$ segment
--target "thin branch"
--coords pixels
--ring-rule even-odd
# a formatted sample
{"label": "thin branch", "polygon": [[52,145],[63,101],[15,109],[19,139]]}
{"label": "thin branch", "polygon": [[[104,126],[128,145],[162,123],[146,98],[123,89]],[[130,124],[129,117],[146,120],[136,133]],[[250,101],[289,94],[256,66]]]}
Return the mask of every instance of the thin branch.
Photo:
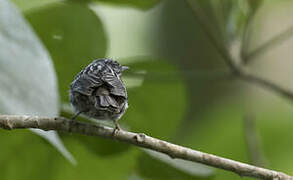
{"label": "thin branch", "polygon": [[103,137],[125,142],[141,147],[154,150],[168,155],[172,158],[177,158],[200,163],[233,172],[238,174],[241,176],[245,176],[264,179],[277,180],[293,180],[293,177],[283,173],[258,167],[210,154],[194,150],[167,142],[165,141],[148,136],[142,133],[136,133],[120,130],[113,134],[113,129],[108,127],[98,126],[92,124],[69,120],[61,117],[55,118],[33,116],[15,115],[0,115],[0,127],[9,130],[15,129],[34,128],[45,130],[54,130],[73,133],[77,133],[87,135]]}
{"label": "thin branch", "polygon": [[[228,67],[231,71],[232,75],[245,81],[250,83],[254,83],[257,85],[264,87],[290,99],[293,99],[293,93],[290,91],[275,84],[271,82],[258,77],[251,74],[246,73],[242,68],[235,63],[235,59],[228,53],[227,48],[220,44],[213,35],[208,26],[206,26],[204,16],[201,10],[200,6],[192,6],[192,3],[188,0],[186,0],[187,3],[191,8],[194,14],[194,16],[198,21],[200,25],[215,48],[222,57]],[[192,161],[198,162],[215,167],[235,172],[241,175],[254,177],[262,179],[276,179],[280,180],[284,178],[285,179],[293,179],[293,176],[284,175],[287,177],[275,177],[269,176],[271,177],[259,176],[252,176],[242,172],[235,171],[233,170],[240,169],[244,166],[249,166],[249,168],[254,168],[258,169],[258,167],[249,165],[243,163],[242,162],[240,166],[238,165],[235,166],[237,168],[231,168],[233,165],[228,168],[226,166],[222,166],[221,163],[216,165],[212,163],[208,162],[203,162],[201,158],[200,158]],[[290,34],[293,29],[293,26],[291,31],[291,28],[282,34],[275,38],[270,41],[254,51],[250,55],[245,56],[245,54],[240,54],[241,62],[247,63],[249,61],[255,56],[277,43],[283,40]],[[213,161],[215,157],[215,162],[228,162],[233,164],[238,162],[226,159],[212,155],[203,153],[207,156],[211,156],[213,158],[206,158]],[[261,168],[263,170],[267,171],[267,169]],[[185,160],[191,160],[190,158]],[[258,170],[254,171],[258,173]],[[197,151],[196,151],[198,153],[202,153]],[[242,169],[247,169],[245,167]],[[244,51],[241,52],[244,53]]]}
{"label": "thin branch", "polygon": [[[199,5],[195,6],[193,6],[191,2],[188,0],[184,1],[189,5],[193,12],[195,18],[199,21],[200,25],[215,48],[222,57],[228,67],[233,75],[236,77],[241,79],[247,82],[253,83],[259,86],[261,86],[287,98],[292,99],[293,99],[293,94],[291,91],[281,87],[269,81],[245,72],[241,67],[241,66],[236,65],[236,64],[232,56],[228,52],[225,47],[224,47],[214,38],[213,34],[208,27],[204,22],[204,18],[203,13]],[[287,37],[289,33],[293,30],[293,26],[291,30],[291,28],[285,32],[280,35],[280,37],[273,38],[270,42],[266,43],[267,44],[273,44],[280,41],[281,40],[285,37]],[[257,53],[262,51],[264,51],[260,49],[265,49],[272,45],[265,45],[254,53]],[[244,62],[246,60],[241,59],[241,62]],[[192,1],[195,2],[197,1]]]}
{"label": "thin branch", "polygon": [[243,71],[239,71],[238,78],[243,79],[241,80],[245,81],[249,83],[253,83],[264,88],[272,91],[286,98],[293,100],[293,92],[278,85],[274,83],[256,76],[255,76],[251,74],[246,73]]}
{"label": "thin branch", "polygon": [[291,36],[292,38],[293,32],[293,25],[286,30],[277,35],[266,42],[265,43],[246,55],[244,55],[243,62],[245,64],[247,64],[257,57],[257,56],[262,54],[266,51],[275,46],[278,45],[286,40],[288,40]]}
{"label": "thin branch", "polygon": [[[248,53],[247,53],[249,41],[249,32],[251,28],[252,22],[252,21],[254,18],[256,14],[257,9],[255,10],[250,14],[249,15],[247,19],[246,20],[243,31],[241,42],[240,56],[243,61],[245,61],[245,59]],[[247,63],[245,62],[240,62],[243,63]]]}
{"label": "thin branch", "polygon": [[[199,4],[193,5],[190,0],[185,0],[186,3],[190,8],[193,12],[194,16],[203,30],[207,37],[218,52],[223,59],[226,64],[233,72],[238,73],[238,69],[239,70],[231,57],[227,51],[226,47],[217,40],[217,38],[215,38],[213,33],[211,30],[211,28],[204,22],[210,22],[205,18],[206,16],[205,14],[202,10]],[[192,1],[193,3],[197,3],[196,1]]]}
{"label": "thin branch", "polygon": [[253,165],[260,166],[264,167],[266,163],[266,159],[264,155],[263,149],[261,147],[260,139],[256,126],[255,118],[251,115],[246,115],[243,120],[244,122],[244,135],[247,146],[248,156],[250,160],[250,161]]}

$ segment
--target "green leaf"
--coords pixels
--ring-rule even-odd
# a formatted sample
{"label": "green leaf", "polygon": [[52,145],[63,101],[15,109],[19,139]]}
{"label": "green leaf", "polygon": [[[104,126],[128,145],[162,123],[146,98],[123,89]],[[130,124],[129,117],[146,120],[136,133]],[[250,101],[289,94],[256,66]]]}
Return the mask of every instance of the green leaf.
{"label": "green leaf", "polygon": [[293,123],[291,119],[292,119],[292,114],[291,110],[292,108],[291,104],[286,104],[288,105],[284,111],[288,113],[283,113],[284,109],[280,110],[279,107],[281,106],[275,107],[278,111],[273,111],[265,112],[258,116],[257,128],[259,126],[259,134],[261,135],[262,145],[263,151],[267,161],[268,161],[269,168],[279,170],[288,174],[292,175],[293,161],[290,157],[292,155],[293,149],[292,141],[291,141],[293,137],[292,132]]}
{"label": "green leaf", "polygon": [[[77,161],[77,165],[73,166],[69,163],[59,154],[56,151],[52,146],[48,146],[47,142],[25,130],[13,131],[0,130],[1,148],[0,162],[1,172],[1,179],[10,180],[20,179],[25,180],[39,179],[46,180],[62,180],[66,179],[77,180],[83,179],[87,180],[96,177],[99,179],[126,179],[129,174],[134,167],[137,157],[138,152],[134,149],[114,156],[105,156],[92,153],[78,141],[68,136],[64,138],[64,142],[70,149]],[[100,139],[97,136],[96,139]]]}
{"label": "green leaf", "polygon": [[138,171],[141,176],[146,177],[152,179],[183,179],[181,180],[190,179],[197,179],[195,180],[204,179],[211,179],[211,176],[213,176],[213,168],[197,163],[183,160],[179,159],[171,159],[168,155],[154,151],[146,149],[143,150],[147,153],[143,153],[140,157],[138,163]]}
{"label": "green leaf", "polygon": [[142,85],[134,88],[128,89],[129,99],[129,107],[126,113],[119,122],[123,125],[124,122],[131,130],[138,131],[157,137],[166,138],[172,134],[182,119],[185,112],[185,106],[186,102],[184,82],[183,82],[179,73],[175,66],[162,60],[153,60],[155,59],[144,57],[146,58],[137,58],[133,59],[132,63],[126,64],[131,69],[125,73],[124,77],[143,77],[144,79]]}
{"label": "green leaf", "polygon": [[[64,143],[70,145],[72,153],[77,160],[79,164],[75,167],[68,165],[70,164],[56,162],[56,171],[54,179],[59,180],[70,179],[74,180],[85,179],[91,179],[94,177],[98,177],[98,179],[125,179],[134,168],[136,161],[138,153],[137,149],[133,148],[129,149],[118,154],[101,154],[94,152],[85,146],[75,139],[75,136],[70,137],[68,134],[64,134],[67,136],[63,137]],[[99,137],[90,137],[86,136],[83,138],[92,138],[93,141],[96,138],[98,144],[100,139]],[[119,145],[122,146],[121,142],[116,142],[118,147]],[[109,151],[113,151],[112,149],[108,149]],[[112,139],[107,141],[113,141]],[[101,146],[96,148],[102,148]]]}
{"label": "green leaf", "polygon": [[47,5],[51,3],[57,2],[61,2],[61,0],[30,0],[26,1],[22,0],[12,0],[18,7],[21,11],[25,11],[33,8],[37,8]]}
{"label": "green leaf", "polygon": [[42,139],[25,130],[13,131],[0,130],[1,148],[0,162],[1,172],[1,179],[9,180],[20,179],[26,180],[31,179],[41,179],[48,180],[52,178],[54,169],[54,162],[57,159],[63,160],[63,164],[64,163],[70,164],[59,154],[55,152],[57,151],[51,146],[47,146],[49,145]]}
{"label": "green leaf", "polygon": [[121,6],[127,6],[136,8],[144,10],[150,9],[151,8],[158,4],[161,1],[159,0],[91,0],[93,1],[102,2],[114,5]]}
{"label": "green leaf", "polygon": [[[193,124],[189,124],[191,130],[184,140],[181,141],[181,143],[188,147],[224,157],[238,161],[247,162],[246,144],[245,144],[243,132],[243,114],[240,107],[238,103],[229,103],[228,100],[217,99],[213,102],[219,102],[212,105],[210,103],[209,109],[200,116],[200,122],[195,120],[199,118],[195,114],[192,120]],[[236,174],[218,169],[216,169],[215,179],[219,180],[223,179],[228,180],[234,180],[240,177]]]}
{"label": "green leaf", "polygon": [[61,95],[61,100],[64,102],[68,102],[68,96],[69,86],[78,72],[84,67],[97,58],[105,57],[106,47],[106,39],[104,29],[100,20],[95,13],[90,10],[87,6],[80,3],[64,2],[66,3],[57,3],[51,4],[46,7],[25,12],[26,17],[33,27],[36,32],[51,54],[57,74],[59,85],[59,91]]}
{"label": "green leaf", "polygon": [[[2,0],[0,3],[0,85],[0,112],[4,114],[38,115],[43,116],[58,116],[58,96],[55,73],[49,55],[33,32],[30,27],[22,17],[15,7],[6,0]],[[42,136],[50,142],[66,157],[71,161],[74,161],[70,154],[63,145],[56,132],[52,131],[47,132],[39,130],[34,130],[34,132]]]}

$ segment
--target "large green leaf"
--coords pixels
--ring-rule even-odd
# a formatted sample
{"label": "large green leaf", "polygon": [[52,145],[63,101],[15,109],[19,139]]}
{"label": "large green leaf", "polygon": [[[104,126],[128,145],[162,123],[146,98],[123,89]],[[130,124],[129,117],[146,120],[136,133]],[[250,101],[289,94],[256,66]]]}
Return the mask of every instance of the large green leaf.
{"label": "large green leaf", "polygon": [[[164,139],[173,139],[172,136],[183,119],[185,112],[187,102],[184,82],[176,66],[165,61],[148,57],[135,58],[123,59],[120,61],[125,63],[131,69],[125,73],[124,79],[129,80],[130,78],[143,80],[140,86],[132,88],[128,88],[129,100],[129,108],[121,120],[121,124],[136,132],[142,132],[152,136],[158,137]],[[142,153],[137,161],[136,176],[149,179],[206,179],[210,177],[213,171],[209,168],[198,164],[181,160],[174,160],[163,154],[152,151],[145,150],[146,153]]]}
{"label": "large green leaf", "polygon": [[[205,112],[201,117],[201,122],[193,121],[194,123],[190,129],[194,130],[188,136],[182,143],[186,144],[189,147],[197,149],[205,152],[214,154],[231,159],[239,161],[246,162],[247,158],[246,148],[243,133],[243,114],[238,104],[232,104],[228,102],[227,103],[223,100],[218,100],[216,104],[210,105],[210,109]],[[218,180],[224,179],[229,180],[240,178],[237,174],[217,169],[217,173],[214,178]],[[197,118],[196,116],[193,118]]]}
{"label": "large green leaf", "polygon": [[155,60],[147,57],[145,58],[134,58],[132,63],[127,64],[131,69],[127,72],[126,72],[124,77],[143,77],[144,79],[142,85],[134,88],[128,89],[129,99],[129,107],[126,113],[119,122],[127,124],[127,125],[131,130],[143,132],[147,134],[165,139],[175,132],[176,128],[182,119],[185,112],[185,106],[186,100],[184,82],[183,82],[179,73],[175,66],[162,60]]}
{"label": "large green leaf", "polygon": [[28,180],[62,180],[67,179],[76,180],[85,179],[83,180],[100,179],[126,179],[133,168],[137,157],[137,153],[134,149],[114,156],[100,156],[88,150],[84,145],[72,138],[64,138],[64,142],[70,149],[77,161],[77,165],[73,166],[69,163],[59,154],[56,151],[53,147],[48,145],[44,140],[26,131],[14,131],[8,132],[4,130],[0,130],[1,146],[0,167],[1,179],[6,180],[13,180],[17,179]]}
{"label": "large green leaf", "polygon": [[[21,15],[14,6],[5,0],[1,0],[0,3],[0,85],[0,112],[4,114],[40,115],[43,116],[54,116],[58,115],[58,96],[55,73],[49,56],[46,50]],[[39,130],[35,130],[33,131],[45,138],[49,141],[70,160],[73,161],[73,159],[67,151],[60,140],[56,132],[52,131],[47,132]]]}
{"label": "large green leaf", "polygon": [[[71,166],[63,161],[56,162],[56,169],[54,179],[59,180],[69,179],[76,180],[82,179],[89,180],[94,178],[103,179],[126,179],[135,166],[138,151],[135,149],[129,149],[129,151],[124,151],[120,153],[116,154],[97,153],[91,150],[86,146],[75,139],[76,136],[70,137],[66,133],[66,137],[62,138],[64,141],[64,143],[70,145],[72,153],[77,160],[78,164],[76,167]],[[100,137],[91,137],[96,139],[98,144],[99,143]],[[122,145],[121,142],[116,142],[117,146]],[[109,146],[109,151],[113,151]],[[102,146],[98,147],[95,148],[103,148]],[[89,136],[84,138],[90,138]],[[112,139],[107,141],[113,141]]]}
{"label": "large green leaf", "polygon": [[[26,16],[33,26],[52,55],[58,76],[60,93],[63,101],[68,103],[68,94],[69,86],[74,77],[82,68],[86,66],[94,59],[104,57],[106,50],[106,39],[102,24],[98,17],[85,5],[79,3],[68,2],[62,3],[53,4],[45,8],[33,10],[26,13]],[[73,137],[78,141],[86,146],[90,150],[98,154],[107,155],[120,152],[128,149],[128,146],[119,144],[117,142],[76,135]],[[63,112],[62,115],[69,118],[72,114]],[[78,118],[78,120],[82,120],[82,118]]]}
{"label": "large green leaf", "polygon": [[91,11],[87,6],[80,3],[66,2],[62,3],[54,3],[42,8],[34,9],[25,12],[26,17],[49,51],[53,59],[59,83],[59,93],[60,91],[62,101],[68,102],[68,93],[70,84],[77,73],[94,59],[104,57],[106,50],[106,39],[104,30],[101,22],[94,12]]}

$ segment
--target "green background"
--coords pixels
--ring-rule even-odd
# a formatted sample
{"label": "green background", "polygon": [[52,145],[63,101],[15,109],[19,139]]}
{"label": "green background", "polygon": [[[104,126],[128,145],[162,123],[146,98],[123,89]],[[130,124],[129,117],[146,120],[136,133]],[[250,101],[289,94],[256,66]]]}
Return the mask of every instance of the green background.
{"label": "green background", "polygon": [[[248,54],[278,33],[269,32],[268,27],[274,27],[277,21],[287,23],[293,4],[285,0],[279,2],[244,0],[190,0],[186,1],[168,0],[131,0],[125,1],[115,0],[61,1],[57,0],[27,1],[15,0],[11,2],[6,0],[0,3],[0,8],[8,9],[10,13],[0,13],[0,50],[15,53],[19,59],[11,59],[8,52],[0,55],[0,72],[0,110],[0,114],[15,114],[60,115],[70,118],[72,113],[68,98],[69,85],[77,73],[95,59],[105,57],[110,57],[131,68],[122,75],[129,94],[129,109],[119,122],[123,129],[136,132],[142,132],[148,135],[205,152],[248,163],[253,163],[246,139],[247,132],[244,127],[244,117],[248,116],[253,117],[259,148],[259,152],[263,159],[260,166],[292,174],[293,164],[292,154],[293,150],[292,138],[293,120],[292,101],[279,96],[264,88],[244,82],[232,77],[224,61],[205,31],[211,33],[221,47],[232,49],[242,43],[246,44],[242,51]],[[156,155],[137,147],[112,140],[67,133],[59,133],[59,138],[74,160],[70,159],[60,148],[28,130],[16,130],[12,131],[0,130],[1,151],[0,158],[0,180],[24,179],[55,179],[127,179],[131,180],[160,179],[224,180],[247,179],[226,171],[212,168],[195,163],[179,162],[175,160],[172,164],[161,155]],[[260,54],[246,68],[257,75],[263,76],[287,88],[293,88],[288,78],[293,72],[282,71],[280,61],[290,57],[290,52],[280,51],[289,47],[281,46],[277,52],[270,51],[271,55]],[[37,106],[38,102],[53,104],[47,111]],[[14,22],[25,23],[15,31]],[[25,77],[28,71],[35,74],[30,80]],[[11,65],[11,61],[18,62],[17,72]],[[279,12],[284,12],[278,19],[271,18]],[[198,13],[203,13],[203,21],[199,21]],[[13,91],[19,87],[22,97]],[[271,56],[278,57],[278,61],[269,60]],[[11,102],[7,103],[6,95],[12,97]],[[46,61],[38,61],[39,57],[45,57]],[[28,41],[25,37],[32,37],[33,41]],[[49,92],[38,91],[38,89],[48,90]],[[88,121],[80,116],[79,120]],[[31,56],[26,55],[27,51]]]}

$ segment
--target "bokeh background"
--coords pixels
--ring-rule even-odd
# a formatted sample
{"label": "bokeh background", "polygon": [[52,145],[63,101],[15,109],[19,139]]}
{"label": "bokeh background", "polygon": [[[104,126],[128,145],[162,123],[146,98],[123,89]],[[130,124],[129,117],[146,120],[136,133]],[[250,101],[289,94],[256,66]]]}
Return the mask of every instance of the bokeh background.
{"label": "bokeh background", "polygon": [[[68,100],[69,85],[77,73],[94,59],[105,57],[110,57],[131,68],[123,77],[129,93],[129,109],[119,122],[123,129],[146,134],[195,149],[240,161],[293,174],[293,133],[293,111],[292,100],[257,84],[244,81],[233,76],[211,38],[211,34],[219,46],[232,54],[236,63],[255,76],[263,78],[293,92],[293,63],[292,59],[293,37],[293,2],[289,0],[188,0],[184,1],[172,0],[74,0],[0,0],[0,113],[71,117],[73,112]],[[161,154],[111,140],[74,134],[23,130],[6,131],[0,130],[0,180],[31,179],[57,180],[72,179],[121,179],[136,180],[159,179],[225,180],[246,179],[229,172],[179,160],[173,160]],[[84,116],[78,120],[89,121]]]}

